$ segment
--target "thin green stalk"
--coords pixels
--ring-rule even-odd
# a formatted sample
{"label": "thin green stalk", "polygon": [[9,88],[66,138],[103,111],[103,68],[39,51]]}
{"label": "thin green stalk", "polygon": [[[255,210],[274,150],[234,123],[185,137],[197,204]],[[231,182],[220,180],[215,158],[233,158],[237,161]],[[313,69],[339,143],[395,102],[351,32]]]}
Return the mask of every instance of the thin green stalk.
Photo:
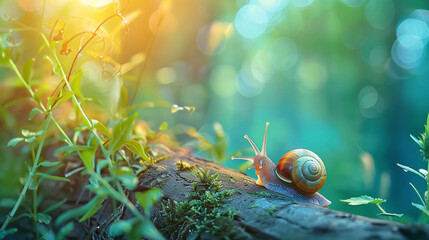
{"label": "thin green stalk", "polygon": [[427,207],[426,203],[423,199],[418,191],[415,187],[410,181],[409,183],[416,193],[420,199],[422,203],[423,206],[426,207]]}
{"label": "thin green stalk", "polygon": [[[380,204],[376,204],[377,206],[383,214],[387,214],[387,212],[382,208]],[[393,221],[392,217],[389,216],[390,221]]]}
{"label": "thin green stalk", "polygon": [[[12,59],[9,59],[9,63],[15,73],[20,80],[26,88],[30,94],[33,100],[35,101],[35,95],[31,88],[31,87],[24,79],[18,69],[15,63]],[[42,102],[38,102],[42,110],[46,112],[46,109]]]}
{"label": "thin green stalk", "polygon": [[[77,98],[75,94],[72,95],[73,100],[76,104],[80,112],[90,127],[90,130],[94,135],[101,148],[102,151],[109,163],[109,167],[113,167],[110,158],[110,153],[105,149],[103,144],[100,138],[96,132],[92,123],[87,116]],[[63,78],[69,90],[73,91],[67,79],[66,73],[65,72],[60,61],[59,60],[55,52],[50,48],[49,48],[55,60],[59,66],[61,71],[62,78]],[[40,32],[42,38],[47,46],[49,46],[49,42],[43,32]]]}
{"label": "thin green stalk", "polygon": [[45,13],[45,6],[46,0],[43,0],[42,12],[40,25],[40,29],[42,30],[44,17]]}
{"label": "thin green stalk", "polygon": [[[428,209],[429,211],[429,196],[426,200],[426,209]],[[427,190],[429,194],[429,183],[428,176],[426,176],[427,186]],[[428,172],[429,170],[429,160],[428,162]]]}
{"label": "thin green stalk", "polygon": [[[429,221],[429,216],[426,215],[426,213],[423,213],[422,219],[422,223],[428,223]],[[429,198],[428,196],[426,200],[425,198],[426,202],[426,209],[428,209],[429,211],[429,204],[428,206],[429,202]],[[426,176],[427,186],[427,190],[429,194],[429,185],[428,176]],[[428,162],[428,171],[429,169],[429,160]]]}
{"label": "thin green stalk", "polygon": [[[141,66],[136,79],[137,79],[136,86],[130,101],[128,105],[129,107],[133,105],[134,102],[141,84],[143,74],[146,68],[148,63],[148,59],[150,58],[152,52],[154,41],[155,40],[159,30],[159,28],[164,18],[164,16],[160,8],[160,13],[156,27],[154,33],[150,39],[146,49],[146,57]],[[164,3],[162,2],[161,1],[160,6]]]}
{"label": "thin green stalk", "polygon": [[10,221],[14,216],[23,199],[35,173],[37,166],[38,162],[40,158],[41,151],[43,147],[49,125],[50,119],[44,121],[43,128],[44,132],[42,136],[41,142],[39,144],[33,166],[29,175],[22,191],[21,192],[19,197],[10,213],[8,215],[6,220],[3,224],[0,230],[0,231],[5,230],[5,229]]}
{"label": "thin green stalk", "polygon": [[9,62],[9,63],[16,74],[23,84],[27,89],[33,99],[34,99],[34,93],[29,85],[24,79],[17,68],[16,65],[12,59],[10,57]]}
{"label": "thin green stalk", "polygon": [[54,124],[60,132],[64,137],[65,138],[65,142],[70,146],[74,145],[73,144],[71,140],[67,135],[60,125],[59,124],[51,114],[50,117]]}

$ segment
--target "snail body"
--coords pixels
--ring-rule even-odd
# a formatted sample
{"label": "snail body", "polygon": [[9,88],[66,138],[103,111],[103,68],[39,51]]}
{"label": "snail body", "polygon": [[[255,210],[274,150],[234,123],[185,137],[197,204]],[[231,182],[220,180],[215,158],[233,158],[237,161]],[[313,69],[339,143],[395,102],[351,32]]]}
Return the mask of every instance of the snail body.
{"label": "snail body", "polygon": [[268,189],[302,201],[324,207],[328,207],[331,203],[330,201],[317,192],[323,185],[326,179],[326,170],[322,160],[314,153],[305,149],[296,149],[289,152],[284,155],[276,166],[272,160],[267,156],[266,152],[267,130],[269,124],[267,121],[263,142],[262,151],[260,151],[251,139],[246,135],[244,136],[250,143],[255,153],[255,157],[232,157],[232,159],[241,159],[248,160],[253,162],[249,168],[250,170],[253,166],[258,177],[256,183]]}

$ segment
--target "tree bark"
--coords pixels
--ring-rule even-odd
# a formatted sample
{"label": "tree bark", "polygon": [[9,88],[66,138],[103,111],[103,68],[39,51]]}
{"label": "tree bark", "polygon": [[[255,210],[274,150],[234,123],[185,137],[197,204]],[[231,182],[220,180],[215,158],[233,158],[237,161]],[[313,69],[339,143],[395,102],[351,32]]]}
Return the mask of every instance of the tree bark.
{"label": "tree bark", "polygon": [[[242,173],[190,154],[176,154],[171,158],[156,164],[148,170],[142,179],[139,186],[143,189],[157,187],[161,188],[164,196],[175,201],[186,201],[186,195],[192,191],[192,183],[197,180],[193,173],[188,171],[177,171],[175,163],[180,160],[212,172],[219,172],[218,180],[222,181],[221,190],[236,189],[235,193],[225,199],[225,206],[239,211],[234,221],[234,228],[246,239],[343,239],[351,240],[360,239],[429,239],[429,225],[403,224],[394,222],[372,219],[320,207],[310,204],[304,203],[286,196],[276,193],[257,185],[254,179]],[[267,195],[254,194],[254,192],[267,192]],[[158,209],[154,209],[151,213],[156,214]]]}

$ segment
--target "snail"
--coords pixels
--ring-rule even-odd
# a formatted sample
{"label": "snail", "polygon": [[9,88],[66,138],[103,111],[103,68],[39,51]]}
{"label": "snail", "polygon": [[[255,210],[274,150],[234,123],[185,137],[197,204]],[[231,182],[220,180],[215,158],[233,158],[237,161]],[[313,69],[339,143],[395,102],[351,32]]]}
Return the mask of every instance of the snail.
{"label": "snail", "polygon": [[276,166],[266,153],[267,131],[269,121],[266,125],[262,149],[261,152],[251,139],[246,135],[244,136],[250,143],[255,153],[255,157],[232,157],[232,160],[237,159],[252,161],[253,163],[248,169],[254,167],[258,178],[256,182],[258,185],[263,186],[268,189],[294,198],[302,201],[324,207],[328,207],[331,203],[330,201],[317,192],[323,185],[326,179],[326,169],[321,159],[314,153],[305,149],[296,149],[287,153],[281,158]]}

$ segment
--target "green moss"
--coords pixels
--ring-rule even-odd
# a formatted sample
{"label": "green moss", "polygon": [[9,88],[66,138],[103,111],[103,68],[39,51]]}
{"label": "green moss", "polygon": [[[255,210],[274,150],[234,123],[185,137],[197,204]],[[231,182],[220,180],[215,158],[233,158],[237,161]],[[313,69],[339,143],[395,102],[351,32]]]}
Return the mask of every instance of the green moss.
{"label": "green moss", "polygon": [[174,203],[173,201],[169,200],[162,205],[162,214],[164,218],[162,224],[161,230],[166,235],[173,239],[184,239],[194,234],[202,234],[207,233],[220,238],[227,239],[233,239],[238,237],[234,235],[233,226],[234,217],[236,213],[234,209],[224,207],[223,202],[225,198],[233,194],[236,190],[226,190],[220,191],[221,182],[216,180],[220,175],[217,173],[211,173],[200,168],[193,173],[200,179],[193,183],[193,190],[187,197],[187,201]]}
{"label": "green moss", "polygon": [[272,198],[271,194],[267,193],[267,192],[262,191],[260,192],[248,192],[248,194],[256,195],[270,198],[271,196]]}
{"label": "green moss", "polygon": [[191,166],[189,163],[185,162],[179,160],[179,161],[174,164],[177,166],[176,171],[192,171],[194,166]]}

